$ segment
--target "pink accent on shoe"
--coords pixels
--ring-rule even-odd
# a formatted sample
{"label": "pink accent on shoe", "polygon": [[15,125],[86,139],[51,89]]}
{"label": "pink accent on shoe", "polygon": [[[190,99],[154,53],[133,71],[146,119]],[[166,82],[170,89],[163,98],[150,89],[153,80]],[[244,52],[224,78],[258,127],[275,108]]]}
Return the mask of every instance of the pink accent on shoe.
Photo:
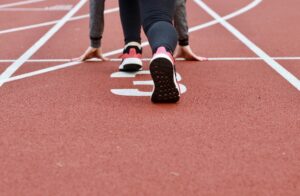
{"label": "pink accent on shoe", "polygon": [[173,55],[169,52],[166,49],[166,48],[162,46],[163,47],[159,47],[156,52],[155,54],[164,54],[168,56],[171,60],[173,65],[174,77],[175,81],[177,85],[176,85],[179,91],[179,94],[181,94],[181,91],[180,86],[177,79],[175,65],[175,59]]}
{"label": "pink accent on shoe", "polygon": [[161,54],[165,54],[171,59],[173,66],[175,62],[175,60],[173,56],[170,52],[166,51],[166,48],[162,46],[160,47],[159,47],[154,55],[155,58],[155,55]]}
{"label": "pink accent on shoe", "polygon": [[123,53],[125,54],[120,55],[120,58],[124,59],[127,58],[137,58],[141,59],[142,57],[142,56],[139,52],[138,54],[134,48],[132,48],[129,50],[129,54],[127,53]]}

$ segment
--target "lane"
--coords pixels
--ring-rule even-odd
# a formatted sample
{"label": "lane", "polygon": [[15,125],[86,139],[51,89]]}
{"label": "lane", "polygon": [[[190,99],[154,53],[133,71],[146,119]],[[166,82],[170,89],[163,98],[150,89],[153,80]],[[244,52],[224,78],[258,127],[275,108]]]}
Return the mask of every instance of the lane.
{"label": "lane", "polygon": [[[240,1],[233,0],[223,1],[219,2],[218,0],[206,0],[205,3],[210,6],[213,6],[215,11],[221,15],[225,15],[232,12],[232,8],[237,7],[243,7],[255,1],[253,0],[238,0]],[[227,5],[230,4],[230,6]]]}
{"label": "lane", "polygon": [[285,79],[293,86],[299,91],[300,91],[300,80],[287,70],[283,67],[276,61],[270,57],[267,53],[254,43],[237,29],[229,23],[226,21],[217,13],[203,2],[198,0],[194,1],[203,9],[207,12],[214,18],[219,21],[221,25],[239,40],[253,52],[258,56],[264,59],[265,63],[267,64],[275,71]]}
{"label": "lane", "polygon": [[[282,4],[278,1],[272,2],[272,6],[270,6],[270,3],[265,1],[256,9],[246,15],[231,20],[232,24],[243,32],[262,48],[271,55],[296,56],[299,54],[300,48],[299,44],[300,40],[298,34],[299,36],[300,29],[296,27],[298,27],[298,19],[300,16],[296,6],[290,6],[291,5],[297,5],[296,1],[292,0],[288,6]],[[287,61],[289,62],[280,61],[280,64],[285,68],[292,73],[299,79],[299,63]],[[258,17],[261,20],[257,20]]]}
{"label": "lane", "polygon": [[19,32],[12,34],[1,35],[0,37],[0,41],[1,45],[0,59],[6,59],[4,58],[14,59],[18,59],[19,56],[24,53],[27,49],[31,47],[33,43],[45,34],[49,29],[49,27],[41,27],[43,28],[35,29],[33,34],[33,31]]}
{"label": "lane", "polygon": [[[113,88],[136,88],[146,91],[152,91],[149,86],[132,86],[133,81],[142,81],[149,80],[149,75],[139,75],[135,78],[110,78],[111,74],[116,71],[117,62],[96,63],[90,62],[65,69],[7,84],[1,87],[0,112],[1,129],[0,156],[5,158],[0,164],[2,180],[0,184],[7,195],[39,195],[43,194],[56,195],[62,193],[69,195],[115,195],[121,192],[125,195],[143,194],[148,195],[256,195],[264,194],[279,195],[296,195],[299,182],[297,174],[299,158],[297,151],[299,149],[300,109],[299,93],[272,71],[261,61],[213,61],[204,63],[196,62],[178,62],[177,70],[182,76],[182,82],[189,90],[183,95],[180,103],[175,105],[152,105],[148,97],[122,97],[114,95],[109,91]],[[191,34],[192,45],[196,53],[217,56],[254,56],[245,47],[218,25]],[[53,58],[62,53],[69,57],[85,48],[89,40],[83,40],[80,44],[72,46],[69,42],[87,35],[82,25],[74,36],[76,26],[85,24],[79,23],[67,25],[36,54],[34,58],[48,57]],[[18,74],[45,65],[37,64],[26,64]],[[104,42],[106,48],[118,48],[121,40],[114,42]],[[119,39],[111,30],[105,36],[108,40]],[[193,4],[189,4],[189,10],[194,13],[200,10]],[[58,44],[69,46],[70,50],[56,48]],[[225,12],[232,9],[229,2],[224,7]],[[109,15],[113,21],[116,16]],[[122,32],[116,30],[117,35]]]}
{"label": "lane", "polygon": [[[25,26],[46,21],[50,21],[55,19],[59,19],[63,17],[67,11],[63,11],[57,12],[58,11],[41,12],[43,13],[38,12],[21,12],[1,11],[1,8],[0,11],[0,32],[7,29],[14,28],[20,26]],[[50,1],[44,1],[36,3],[29,5],[17,6],[17,8],[27,8],[25,7],[42,8],[52,6],[65,4],[66,5],[74,5],[74,1],[72,0],[67,0],[62,3],[61,1],[57,0],[52,0]],[[43,18],[39,15],[43,14]]]}
{"label": "lane", "polygon": [[296,6],[298,2],[295,0],[291,0],[288,5],[284,5],[279,1],[275,1],[271,3],[267,1],[263,1],[257,8],[247,14],[231,20],[232,24],[242,31],[245,35],[249,37],[256,43],[262,47],[267,52],[274,56],[299,56],[300,47],[298,43],[300,42],[299,33],[300,29],[298,27],[298,19],[300,16]]}
{"label": "lane", "polygon": [[46,0],[28,0],[26,1],[19,1],[11,3],[3,4],[1,1],[0,8],[0,9],[7,8],[15,7],[18,6],[22,5],[31,4],[44,1]]}
{"label": "lane", "polygon": [[3,72],[9,64],[10,63],[0,63],[0,72]]}
{"label": "lane", "polygon": [[[113,50],[115,45],[109,40],[105,39],[106,35],[114,34],[115,36],[114,41],[118,43],[122,43],[121,32],[119,18],[120,17],[116,15],[112,15],[114,16],[106,17],[106,29],[103,40],[104,50],[108,48],[109,49]],[[190,24],[195,24],[195,26],[191,28],[191,32],[202,30],[211,26],[212,26],[218,23],[216,21],[212,21],[207,17],[208,15],[204,13],[191,11],[189,15]],[[63,44],[67,46],[71,44],[69,43],[73,43],[80,38],[87,37],[87,35],[81,32],[81,35],[78,27],[82,27],[87,26],[87,21],[80,21],[80,23],[75,24],[78,26],[72,26],[73,29],[67,28],[71,32],[64,32],[59,35],[71,34],[75,31],[77,31],[76,37],[69,37],[73,39]],[[60,51],[62,52],[57,51],[57,42],[61,42],[61,40],[65,40],[65,37],[58,37],[58,39],[51,42],[53,46],[51,46],[51,50],[46,51],[46,53],[44,49],[41,53],[43,54],[52,55],[64,53],[66,55],[72,51]],[[223,17],[226,19],[229,19],[233,17],[237,17],[239,15],[252,9],[257,4],[252,3],[242,8],[236,8],[237,10]],[[148,46],[144,50],[144,56],[149,57],[152,55]],[[116,23],[117,20],[119,24],[116,26],[120,26],[117,29],[108,25]],[[217,39],[215,43],[221,43],[223,42]],[[22,69],[21,68],[20,73],[24,73],[26,71]],[[214,48],[220,48],[220,46],[211,46]],[[239,46],[239,44],[233,43],[229,43],[232,44]],[[236,47],[237,50],[240,50],[240,47]],[[239,51],[233,51],[232,54],[237,52]],[[28,71],[32,71],[32,69],[27,69]],[[113,56],[118,58],[118,55]],[[227,40],[231,42],[230,38]],[[195,19],[196,18],[199,20],[195,21]],[[84,47],[81,51],[85,50]],[[68,48],[73,48],[72,46]],[[38,57],[40,55],[35,55]],[[39,58],[44,58],[43,56]],[[212,34],[207,34],[210,35]],[[60,48],[63,49],[65,48]],[[216,50],[211,50],[214,51]],[[56,66],[59,67],[61,66]]]}
{"label": "lane", "polygon": [[300,78],[300,63],[299,61],[295,61],[296,60],[292,61],[287,61],[289,62],[283,61],[279,61],[281,64],[282,65],[288,70],[294,74],[297,78]]}
{"label": "lane", "polygon": [[86,1],[87,0],[81,0],[57,23],[44,35],[27,50],[12,64],[1,74],[0,79],[0,87],[4,84],[6,79],[7,79],[12,75],[30,58],[51,38],[55,33],[65,25],[66,21],[67,21],[79,10],[85,5]]}

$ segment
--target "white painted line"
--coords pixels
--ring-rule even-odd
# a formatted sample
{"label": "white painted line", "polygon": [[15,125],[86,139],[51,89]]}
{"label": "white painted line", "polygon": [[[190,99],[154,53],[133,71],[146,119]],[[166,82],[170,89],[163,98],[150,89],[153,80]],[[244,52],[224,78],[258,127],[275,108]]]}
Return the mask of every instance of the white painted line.
{"label": "white painted line", "polygon": [[0,79],[0,87],[4,84],[6,79],[7,79],[13,74],[36,52],[56,33],[72,16],[78,12],[81,7],[88,1],[86,0],[80,0],[78,4],[71,10],[42,37],[30,48],[16,61],[12,64],[1,74]]}
{"label": "white painted line", "polygon": [[[31,59],[27,60],[24,62],[29,63],[45,63],[60,62],[71,62],[71,59]],[[16,59],[2,59],[4,60],[0,60],[0,63],[12,63],[16,61]]]}
{"label": "white painted line", "polygon": [[[262,2],[262,0],[255,0],[246,6],[238,10],[223,17],[221,17],[225,20],[228,20],[236,17],[252,9]],[[193,27],[189,29],[189,32],[192,32],[200,30],[217,24],[219,23],[216,19],[209,22],[199,25]]]}
{"label": "white painted line", "polygon": [[194,0],[196,3],[210,15],[215,19],[225,28],[244,44],[258,56],[264,60],[268,65],[284,78],[292,85],[298,90],[300,91],[300,82],[298,78],[297,78],[288,71],[277,62],[274,60],[265,52],[257,46],[244,35],[240,32],[238,30],[225,20],[202,1],[198,0]]}
{"label": "white painted line", "polygon": [[0,5],[0,9],[5,8],[13,7],[16,6],[30,4],[40,2],[45,1],[47,0],[27,0],[28,1],[13,2],[15,3],[4,4]]}
{"label": "white painted line", "polygon": [[[0,35],[3,34],[9,33],[37,28],[46,26],[51,25],[57,23],[57,21],[51,21],[43,23],[42,23],[26,26],[14,28],[3,30],[0,31]],[[262,0],[256,0],[246,6],[234,12],[223,17],[226,20],[228,20],[238,16],[252,9],[260,3],[261,3]],[[193,32],[202,29],[207,28],[214,25],[218,24],[218,21],[214,20],[213,20],[206,23],[199,25],[193,27],[189,29],[189,32]],[[73,17],[68,21],[72,21],[84,19],[89,17],[88,13],[87,15],[83,15],[75,17]],[[119,8],[113,8],[111,9],[105,10],[105,14],[119,11]]]}
{"label": "white painted line", "polygon": [[[58,65],[31,72],[12,77],[4,81],[6,82],[10,82],[18,80],[35,76],[53,71],[54,71],[70,67],[80,64],[84,62],[80,62],[76,61],[71,63],[69,59],[65,59],[69,62],[62,64]],[[120,49],[107,53],[105,53],[104,56],[108,57],[108,56],[120,53]],[[222,59],[220,60],[227,59],[228,61],[228,58],[224,57],[226,58],[215,58],[215,60]],[[252,59],[262,60],[264,59],[258,58],[250,58]],[[112,59],[112,61],[120,61],[120,59]],[[289,59],[289,57],[282,57],[282,59]],[[90,61],[92,61],[96,62],[100,60],[94,60],[94,59]],[[145,61],[149,61],[151,59],[144,59]],[[300,57],[297,58],[300,60]],[[240,59],[242,58],[238,58],[236,59]],[[236,58],[231,58],[234,59]],[[279,56],[278,58],[280,58]],[[182,60],[181,58],[180,60]]]}
{"label": "white painted line", "polygon": [[5,80],[5,84],[7,82],[9,82],[22,79],[45,73],[57,70],[69,67],[77,65],[83,63],[81,62],[71,62],[67,63],[64,64],[60,65],[59,65],[52,67],[47,68],[36,71],[31,72],[24,74],[23,74],[9,78]]}
{"label": "white painted line", "polygon": [[[81,64],[82,62],[74,61],[76,62],[69,62],[59,65],[54,66],[39,70],[27,73],[12,77],[8,78],[4,80],[1,80],[0,78],[0,83],[4,83],[18,80],[34,76],[49,72],[54,71],[65,68]],[[102,54],[106,57],[117,54],[121,53],[123,51],[123,47],[122,49],[118,49],[107,53]]]}
{"label": "white painted line", "polygon": [[72,5],[57,5],[55,6],[46,7],[40,8],[4,8],[0,9],[0,12],[4,12],[2,11],[9,12],[17,12],[15,11],[22,12],[43,12],[47,11],[45,12],[54,11],[68,11],[72,9]]}
{"label": "white painted line", "polygon": [[[208,61],[262,61],[265,60],[259,57],[210,57],[209,56]],[[68,62],[72,62],[72,60],[70,59],[30,59],[25,62],[27,63],[54,63],[56,62],[61,63]],[[300,56],[298,57],[271,57],[272,59],[277,60],[287,61],[300,60]],[[14,59],[2,59],[1,61],[0,59],[0,63],[11,63],[17,61]],[[110,58],[110,61],[117,62],[119,62],[123,60],[119,58],[118,58]],[[97,59],[91,59],[86,61],[90,62],[100,62],[103,60]],[[182,58],[176,58],[176,61],[186,61],[186,59]],[[142,58],[142,61],[149,61],[152,59],[148,58]]]}
{"label": "white painted line", "polygon": [[[265,60],[259,57],[212,57],[207,59],[210,61],[262,61],[262,60],[264,61]],[[274,60],[286,60],[284,61],[291,60],[300,60],[300,57],[270,57]]]}
{"label": "white painted line", "polygon": [[[42,27],[43,27],[55,24],[58,22],[59,22],[59,20],[55,20],[53,21],[52,21],[41,23],[25,26],[18,27],[4,30],[0,30],[0,35],[3,34],[16,32],[26,30]],[[76,16],[71,18],[68,22],[70,21],[74,21],[84,19],[89,17],[89,14],[85,14],[85,15]],[[117,7],[115,8],[113,8],[105,10],[104,14],[110,14],[108,13],[118,12],[119,10],[119,8]]]}
{"label": "white painted line", "polygon": [[46,7],[44,8],[10,8],[0,9],[0,12],[47,12],[52,11],[50,12],[57,11],[67,11],[71,9],[49,9]]}

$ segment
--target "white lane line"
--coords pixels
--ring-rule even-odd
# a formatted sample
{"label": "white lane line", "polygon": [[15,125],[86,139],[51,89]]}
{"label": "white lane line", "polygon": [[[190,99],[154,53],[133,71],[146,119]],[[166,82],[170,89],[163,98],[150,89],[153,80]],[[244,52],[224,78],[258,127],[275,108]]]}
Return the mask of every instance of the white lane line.
{"label": "white lane line", "polygon": [[[264,61],[264,59],[259,57],[211,57],[213,58],[208,58],[209,61]],[[287,61],[296,60],[300,60],[300,57],[270,57],[274,60],[282,60]]]}
{"label": "white lane line", "polygon": [[[4,82],[10,82],[14,81],[31,77],[46,73],[62,69],[70,67],[81,64],[82,62],[74,61],[76,62],[70,62],[70,59],[64,59],[68,62],[63,64],[62,64],[51,67],[49,67],[39,70],[30,72],[9,78]],[[119,54],[124,49],[119,49],[114,51],[106,53],[103,55],[107,57],[112,55]],[[225,58],[209,58],[210,61],[219,60],[229,60],[229,58],[223,57]],[[294,59],[294,57],[276,57],[282,59],[290,60]],[[251,58],[245,57],[245,59],[259,60],[263,60],[264,59],[258,58]],[[111,59],[111,61],[120,61],[120,59]],[[149,61],[151,59],[146,58],[142,59],[145,61]],[[101,60],[97,60],[94,59],[89,61],[96,62]],[[241,59],[243,58],[236,58],[234,57],[230,59]],[[296,58],[300,60],[300,57],[298,57]],[[182,59],[176,59],[179,60],[184,60]]]}
{"label": "white lane line", "polygon": [[28,1],[13,2],[15,3],[4,4],[0,5],[0,9],[5,8],[13,7],[16,6],[30,4],[40,2],[45,1],[47,0],[27,0]]}
{"label": "white lane line", "polygon": [[[9,29],[1,30],[0,31],[0,35],[3,34],[16,32],[26,30],[42,27],[48,26],[51,25],[55,24],[60,20],[56,20],[52,21],[41,23],[36,24],[32,25],[18,27]],[[70,18],[71,19],[67,22],[71,21],[74,21],[84,19],[89,17],[89,14],[86,14],[84,15],[77,16]],[[117,7],[115,8],[113,8],[105,10],[104,14],[110,14],[108,13],[118,12],[119,10],[119,8]]]}
{"label": "white lane line", "polygon": [[[3,34],[15,32],[32,29],[46,26],[54,24],[58,22],[56,19],[55,21],[51,21],[37,24],[26,26],[18,27],[4,30],[0,30],[0,35]],[[262,0],[255,0],[246,6],[234,12],[223,17],[226,20],[228,20],[244,13],[252,9],[260,3],[261,3]],[[189,29],[189,32],[193,32],[202,29],[218,24],[218,21],[214,20],[213,20],[203,24],[195,26]],[[87,13],[86,15],[76,16],[77,17],[73,17],[68,21],[74,21],[84,19],[89,17],[89,15]],[[105,14],[119,11],[119,8],[113,8],[111,9],[105,10]]]}
{"label": "white lane line", "polygon": [[[236,17],[242,14],[247,12],[255,7],[263,1],[261,0],[255,0],[251,2],[251,3],[244,7],[232,13],[222,17],[224,20],[228,20]],[[201,25],[195,26],[189,29],[189,32],[192,32],[200,30],[217,24],[220,22],[216,20],[216,19],[209,22],[205,23]]]}
{"label": "white lane line", "polygon": [[[58,21],[50,21],[48,22],[42,23],[26,26],[25,26],[14,28],[3,30],[0,31],[0,35],[3,34],[15,32],[32,29],[46,26],[51,25],[56,23]],[[236,17],[252,9],[260,3],[261,3],[262,0],[255,0],[246,6],[234,12],[223,17],[226,20]],[[214,20],[213,20],[203,24],[195,26],[189,29],[189,32],[193,32],[199,30],[218,24],[218,21]],[[87,14],[86,15],[76,16],[78,17],[73,17],[68,21],[72,21],[84,19],[89,17],[89,15]],[[119,8],[113,8],[105,11],[105,13],[110,13],[119,11]]]}
{"label": "white lane line", "polygon": [[6,79],[7,79],[13,74],[36,52],[64,25],[72,16],[78,12],[81,7],[88,1],[86,0],[80,0],[72,10],[71,10],[57,23],[42,37],[17,60],[12,64],[1,74],[0,79],[0,87],[4,84]]}
{"label": "white lane line", "polygon": [[9,12],[17,12],[15,11],[22,12],[41,12],[58,11],[68,11],[72,9],[72,5],[56,5],[54,6],[45,7],[37,8],[4,8],[0,9],[0,12],[4,12],[2,11]]}
{"label": "white lane line", "polygon": [[[64,68],[71,67],[80,64],[84,62],[74,61],[76,62],[69,62],[59,65],[54,66],[39,70],[27,73],[12,77],[8,78],[4,80],[1,80],[0,78],[0,83],[3,82],[9,82],[26,78],[38,75],[49,72],[59,70]],[[109,52],[102,54],[106,57],[121,53],[123,51],[123,47],[122,49],[119,49]]]}
{"label": "white lane line", "polygon": [[238,30],[225,20],[202,1],[198,0],[194,0],[196,3],[210,15],[215,19],[225,28],[244,44],[258,56],[264,60],[268,65],[284,78],[293,86],[298,90],[300,91],[300,82],[298,78],[297,78],[288,71],[277,62],[273,59],[265,52],[257,46],[244,35],[240,32]]}
{"label": "white lane line", "polygon": [[5,80],[6,84],[7,82],[11,82],[13,81],[22,79],[30,77],[37,75],[38,75],[49,72],[54,71],[65,68],[73,66],[80,64],[82,63],[80,62],[70,62],[68,63],[67,63],[59,65],[52,67],[47,68],[36,71],[31,72],[23,74],[21,74],[17,76],[11,77]]}
{"label": "white lane line", "polygon": [[0,9],[0,12],[42,12],[57,11],[67,11],[71,9],[50,9],[47,7],[44,8],[10,8]]}
{"label": "white lane line", "polygon": [[[259,57],[207,57],[208,61],[263,61],[265,60]],[[72,60],[70,59],[30,59],[25,62],[27,63],[54,63],[56,62],[61,63],[68,62],[72,62]],[[277,60],[287,61],[300,60],[300,56],[298,57],[271,57],[272,59]],[[14,59],[2,59],[1,61],[0,59],[0,63],[11,63],[17,61]],[[118,58],[110,58],[110,61],[118,62],[123,60],[119,58]],[[89,60],[86,61],[90,62],[100,62],[103,60],[96,59],[93,59]],[[183,58],[176,58],[176,61],[187,61]],[[150,61],[150,58],[142,58],[142,61]]]}

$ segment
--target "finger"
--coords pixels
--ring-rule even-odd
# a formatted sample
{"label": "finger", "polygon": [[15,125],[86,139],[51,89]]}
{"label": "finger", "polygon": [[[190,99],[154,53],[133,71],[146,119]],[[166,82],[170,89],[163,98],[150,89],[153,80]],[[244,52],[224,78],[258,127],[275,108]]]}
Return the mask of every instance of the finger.
{"label": "finger", "polygon": [[181,53],[181,50],[177,47],[174,52],[173,56],[175,57],[173,58],[177,58],[180,57]]}
{"label": "finger", "polygon": [[194,59],[198,61],[207,61],[207,58],[205,57],[194,55],[193,54]]}
{"label": "finger", "polygon": [[98,55],[97,55],[94,53],[89,53],[84,55],[83,55],[81,60],[84,61],[94,58],[99,58]]}
{"label": "finger", "polygon": [[207,58],[206,57],[202,57],[194,55],[192,55],[188,57],[187,60],[192,61],[207,61]]}
{"label": "finger", "polygon": [[205,57],[198,57],[199,61],[207,61],[209,60]]}
{"label": "finger", "polygon": [[110,59],[106,57],[105,58],[102,54],[100,57],[101,60],[105,61],[109,61]]}
{"label": "finger", "polygon": [[194,56],[189,56],[185,58],[187,59],[185,60],[192,61],[200,61],[200,59]]}
{"label": "finger", "polygon": [[103,56],[103,55],[100,50],[99,52],[95,54],[96,57],[104,61],[109,61],[109,58]]}

